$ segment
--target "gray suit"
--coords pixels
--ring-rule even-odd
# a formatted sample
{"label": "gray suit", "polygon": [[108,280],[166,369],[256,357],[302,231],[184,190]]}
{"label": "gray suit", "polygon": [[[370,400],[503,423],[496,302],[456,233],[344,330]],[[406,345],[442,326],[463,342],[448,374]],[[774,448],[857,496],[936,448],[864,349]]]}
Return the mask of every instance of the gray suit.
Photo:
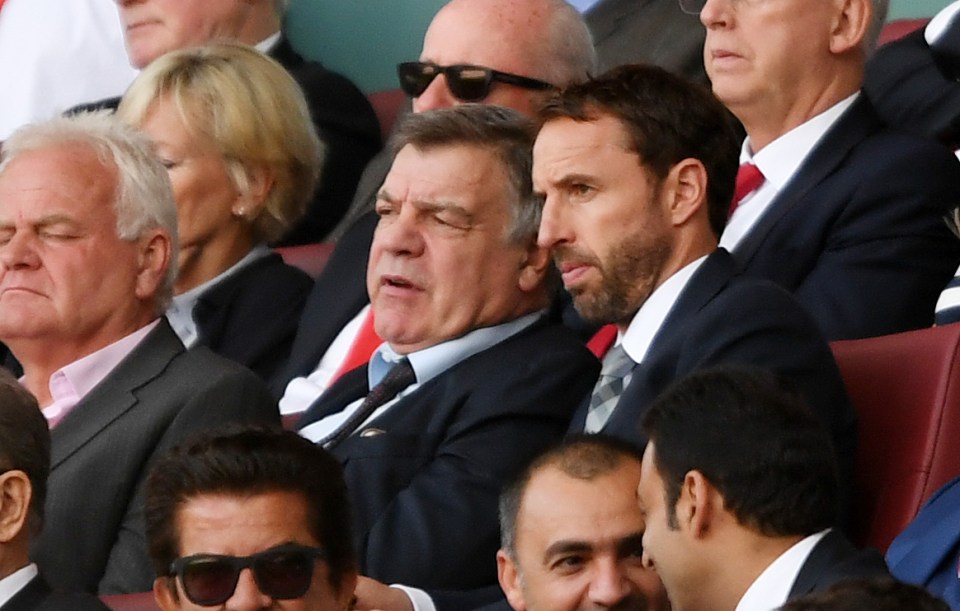
{"label": "gray suit", "polygon": [[201,347],[187,352],[164,318],[158,326],[52,430],[52,459],[44,528],[32,546],[31,555],[49,580],[63,590],[108,593],[145,591],[151,588],[154,576],[147,554],[143,517],[143,485],[147,472],[158,457],[190,435],[231,422],[279,423],[277,408],[260,380],[251,372]]}
{"label": "gray suit", "polygon": [[681,11],[677,0],[601,0],[585,13],[584,17],[593,36],[602,71],[622,64],[643,63],[653,64],[701,83],[707,83],[703,62],[703,45],[705,37],[705,29],[696,16],[686,14]]}

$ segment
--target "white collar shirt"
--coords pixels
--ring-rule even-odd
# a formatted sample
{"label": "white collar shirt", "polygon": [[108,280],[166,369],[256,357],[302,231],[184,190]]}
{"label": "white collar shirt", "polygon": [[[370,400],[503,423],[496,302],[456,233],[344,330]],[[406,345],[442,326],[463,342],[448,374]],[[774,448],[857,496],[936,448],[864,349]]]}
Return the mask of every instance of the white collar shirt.
{"label": "white collar shirt", "polygon": [[758,576],[740,599],[735,611],[770,611],[778,609],[785,603],[800,571],[813,549],[830,530],[828,529],[804,538],[785,551]]}
{"label": "white collar shirt", "polygon": [[826,133],[861,94],[857,92],[778,138],[756,153],[752,152],[750,138],[746,138],[741,148],[740,163],[754,163],[763,175],[765,180],[760,187],[740,201],[734,213],[728,222],[720,238],[720,246],[734,253],[740,243],[768,209],[780,191],[784,188]]}
{"label": "white collar shirt", "polygon": [[38,575],[38,570],[37,565],[31,563],[0,580],[0,607],[2,607],[21,590],[33,579]]}

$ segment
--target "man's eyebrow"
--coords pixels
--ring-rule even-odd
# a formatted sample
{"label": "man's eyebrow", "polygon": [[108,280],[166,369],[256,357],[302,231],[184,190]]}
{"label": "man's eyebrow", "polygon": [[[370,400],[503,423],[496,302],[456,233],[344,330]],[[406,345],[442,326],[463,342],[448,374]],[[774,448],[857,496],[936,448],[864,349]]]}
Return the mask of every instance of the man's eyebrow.
{"label": "man's eyebrow", "polygon": [[593,546],[588,542],[576,540],[559,540],[548,546],[544,553],[544,561],[548,561],[552,557],[559,555],[573,553],[588,552],[592,550]]}
{"label": "man's eyebrow", "polygon": [[448,200],[428,201],[418,200],[413,202],[416,208],[429,213],[446,212],[451,212],[467,221],[472,221],[475,215],[459,204]]}
{"label": "man's eyebrow", "polygon": [[642,549],[643,531],[639,531],[621,538],[617,542],[616,547],[619,552],[621,552],[628,550],[634,550],[638,548]]}

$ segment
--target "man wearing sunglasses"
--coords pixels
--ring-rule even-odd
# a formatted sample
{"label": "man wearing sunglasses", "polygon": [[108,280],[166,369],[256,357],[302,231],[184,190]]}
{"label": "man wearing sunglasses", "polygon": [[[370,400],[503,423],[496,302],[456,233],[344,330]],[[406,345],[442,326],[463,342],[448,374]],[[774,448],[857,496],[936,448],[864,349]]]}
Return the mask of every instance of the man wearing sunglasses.
{"label": "man wearing sunglasses", "polygon": [[275,608],[291,611],[344,611],[350,607],[356,576],[356,564],[352,544],[349,502],[339,463],[324,450],[292,433],[262,429],[238,429],[192,440],[174,450],[155,465],[148,480],[145,517],[150,554],[158,577],[154,584],[154,597],[164,611],[197,609],[213,607],[241,611]]}
{"label": "man wearing sunglasses", "polygon": [[93,596],[54,593],[38,571],[37,565],[29,563],[28,552],[31,537],[42,525],[46,487],[50,466],[50,434],[45,420],[34,397],[5,370],[0,369],[0,611],[107,611],[106,607]]}
{"label": "man wearing sunglasses", "polygon": [[[578,12],[563,0],[452,0],[437,13],[427,31],[419,61],[401,64],[398,69],[401,87],[411,96],[414,113],[454,106],[466,102],[505,106],[528,115],[556,88],[587,79],[597,63],[589,32]],[[369,164],[357,190],[354,221],[340,239],[305,306],[289,360],[271,385],[285,413],[301,412],[322,394],[336,374],[351,367],[346,364],[367,318],[369,302],[364,279],[377,216],[373,211],[374,201],[394,158],[387,149]],[[370,356],[371,347],[360,361]]]}
{"label": "man wearing sunglasses", "polygon": [[960,201],[960,165],[945,146],[890,130],[882,123],[868,98],[861,93],[866,57],[874,43],[886,13],[887,0],[852,0],[813,2],[806,0],[679,0],[683,10],[698,15],[706,29],[705,62],[714,93],[742,123],[748,136],[740,152],[742,194],[732,212],[719,244],[729,250],[747,274],[771,279],[793,293],[812,315],[828,340],[863,338],[930,326],[938,296],[960,262],[960,244],[947,228],[942,217]]}

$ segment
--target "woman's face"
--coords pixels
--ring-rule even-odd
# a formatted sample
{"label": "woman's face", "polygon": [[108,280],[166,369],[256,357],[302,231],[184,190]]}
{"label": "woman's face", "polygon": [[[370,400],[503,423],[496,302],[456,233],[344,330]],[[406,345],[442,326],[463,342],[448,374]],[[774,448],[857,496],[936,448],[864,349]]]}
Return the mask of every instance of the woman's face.
{"label": "woman's face", "polygon": [[161,97],[150,109],[139,128],[155,141],[158,153],[168,171],[177,208],[181,267],[194,257],[215,255],[216,251],[234,247],[238,237],[249,234],[249,223],[240,217],[252,218],[256,214],[251,205],[230,179],[225,161],[211,140],[186,128],[175,106]]}

